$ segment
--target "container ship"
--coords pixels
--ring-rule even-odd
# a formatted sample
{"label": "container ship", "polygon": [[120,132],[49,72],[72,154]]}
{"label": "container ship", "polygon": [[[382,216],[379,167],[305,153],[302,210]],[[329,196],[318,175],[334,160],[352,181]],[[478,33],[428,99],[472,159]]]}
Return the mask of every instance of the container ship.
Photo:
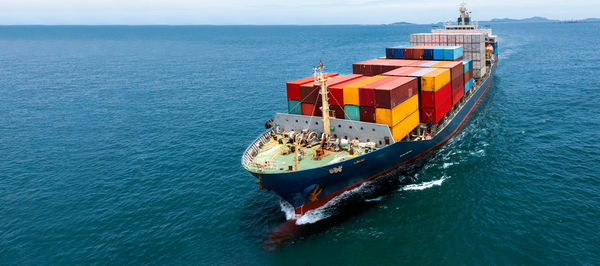
{"label": "container ship", "polygon": [[443,144],[456,133],[491,86],[498,61],[498,43],[490,28],[479,28],[476,21],[471,21],[470,12],[461,4],[459,18],[427,33],[410,34],[410,45],[385,48],[386,56],[352,64],[353,74],[323,73],[323,63],[315,67],[313,76],[286,83],[288,113],[278,113],[264,126],[268,129],[254,141],[244,152],[241,162],[244,168],[258,179],[259,188],[274,192],[294,207],[296,217],[324,205],[344,192],[357,187],[363,183],[394,172]]}

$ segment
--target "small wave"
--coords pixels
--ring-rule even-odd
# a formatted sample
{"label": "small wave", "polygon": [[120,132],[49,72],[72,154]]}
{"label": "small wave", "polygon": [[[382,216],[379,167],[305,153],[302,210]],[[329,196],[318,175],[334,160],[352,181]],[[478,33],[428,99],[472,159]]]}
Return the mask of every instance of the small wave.
{"label": "small wave", "polygon": [[451,166],[455,164],[453,163],[444,163],[443,166],[444,169],[446,169]]}
{"label": "small wave", "polygon": [[433,187],[434,186],[441,186],[444,181],[450,177],[443,176],[441,179],[425,182],[418,184],[413,184],[405,186],[398,191],[417,190],[422,190]]}
{"label": "small wave", "polygon": [[382,196],[379,196],[379,197],[363,200],[366,202],[371,202],[380,201],[384,199],[384,197]]}

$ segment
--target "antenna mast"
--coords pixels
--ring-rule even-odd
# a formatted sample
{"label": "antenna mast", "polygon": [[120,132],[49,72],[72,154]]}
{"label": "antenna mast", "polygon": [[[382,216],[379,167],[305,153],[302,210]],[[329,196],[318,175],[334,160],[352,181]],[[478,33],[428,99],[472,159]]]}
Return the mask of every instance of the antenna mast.
{"label": "antenna mast", "polygon": [[466,10],[465,5],[467,4],[463,2],[463,3],[460,4],[460,9],[461,15],[462,25],[465,25],[465,14]]}
{"label": "antenna mast", "polygon": [[319,72],[317,78],[317,82],[321,83],[322,116],[324,137],[325,138],[331,135],[330,119],[329,115],[328,93],[328,89],[326,84],[327,80],[323,76],[323,72],[324,66],[321,60],[318,66]]}

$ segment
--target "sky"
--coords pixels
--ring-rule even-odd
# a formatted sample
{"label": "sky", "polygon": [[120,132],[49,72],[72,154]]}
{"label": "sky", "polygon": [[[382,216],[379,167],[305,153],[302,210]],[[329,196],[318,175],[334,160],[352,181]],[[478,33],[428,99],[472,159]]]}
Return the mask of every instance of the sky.
{"label": "sky", "polygon": [[[0,25],[139,25],[256,25],[289,24],[307,25],[328,24],[383,24],[404,21],[414,23],[430,23],[453,20],[457,17],[460,1],[420,0],[345,0],[256,0],[252,1],[232,0],[51,0],[0,0]],[[579,19],[593,17],[600,17],[600,0],[544,0],[473,0],[466,3],[475,20],[488,20],[494,18],[523,18],[535,16],[542,16],[554,19]]]}

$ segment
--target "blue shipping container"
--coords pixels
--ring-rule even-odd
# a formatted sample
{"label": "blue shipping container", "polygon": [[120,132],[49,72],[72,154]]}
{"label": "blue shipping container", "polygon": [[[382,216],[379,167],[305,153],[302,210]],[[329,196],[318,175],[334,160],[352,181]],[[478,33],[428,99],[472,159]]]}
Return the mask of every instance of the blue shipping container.
{"label": "blue shipping container", "polygon": [[392,59],[393,57],[393,48],[386,48],[386,58],[388,59]]}
{"label": "blue shipping container", "polygon": [[288,113],[290,114],[294,114],[301,115],[301,102],[296,100],[288,100]]}
{"label": "blue shipping container", "polygon": [[464,88],[464,92],[467,93],[473,86],[473,84],[474,82],[472,77],[465,85]]}
{"label": "blue shipping container", "polygon": [[436,60],[444,60],[444,46],[437,46],[433,48],[433,59]]}
{"label": "blue shipping container", "polygon": [[386,48],[386,58],[391,59],[404,59],[404,49],[408,47],[405,46],[398,46],[394,47]]}
{"label": "blue shipping container", "polygon": [[463,56],[463,51],[462,46],[446,46],[444,49],[444,60],[447,60],[452,61],[457,59]]}
{"label": "blue shipping container", "polygon": [[345,119],[347,120],[351,120],[360,121],[360,113],[359,108],[358,106],[350,105],[345,105],[344,107],[345,115]]}
{"label": "blue shipping container", "polygon": [[463,63],[463,73],[467,73],[472,67],[472,60],[468,59],[465,59],[460,61]]}
{"label": "blue shipping container", "polygon": [[425,50],[424,48],[424,52],[423,59],[426,60],[434,60],[434,50],[431,48],[426,48]]}

